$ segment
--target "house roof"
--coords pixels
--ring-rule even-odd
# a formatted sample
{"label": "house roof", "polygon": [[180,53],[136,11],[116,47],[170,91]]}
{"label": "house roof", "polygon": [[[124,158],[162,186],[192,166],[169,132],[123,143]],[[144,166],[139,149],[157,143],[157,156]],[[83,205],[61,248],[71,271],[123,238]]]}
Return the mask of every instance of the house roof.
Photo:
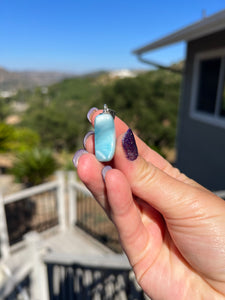
{"label": "house roof", "polygon": [[149,51],[165,46],[176,43],[182,41],[190,41],[204,36],[210,34],[214,33],[221,30],[225,29],[225,10],[222,10],[222,11],[201,20],[179,30],[162,38],[155,41],[144,46],[134,50],[133,53],[137,55],[140,55]]}

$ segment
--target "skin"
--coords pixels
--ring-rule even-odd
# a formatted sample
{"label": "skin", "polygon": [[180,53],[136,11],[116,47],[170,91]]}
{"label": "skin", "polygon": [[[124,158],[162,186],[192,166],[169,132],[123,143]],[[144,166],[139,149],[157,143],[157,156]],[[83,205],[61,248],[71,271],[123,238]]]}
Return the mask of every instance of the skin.
{"label": "skin", "polygon": [[[149,297],[155,300],[160,299],[172,300],[181,299],[225,299],[225,202],[215,195],[171,166],[165,159],[151,149],[135,135],[139,155],[135,161],[129,161],[126,157],[122,144],[122,138],[129,127],[116,116],[115,121],[117,140],[116,150],[114,158],[110,163],[112,169],[107,172],[104,180],[101,173],[104,165],[97,161],[94,155],[94,136],[89,136],[85,143],[85,147],[88,152],[82,155],[79,159],[77,169],[78,175],[106,212],[117,228],[123,248],[128,257],[136,276],[138,282]],[[93,113],[91,117],[92,125],[95,118],[101,111]]]}

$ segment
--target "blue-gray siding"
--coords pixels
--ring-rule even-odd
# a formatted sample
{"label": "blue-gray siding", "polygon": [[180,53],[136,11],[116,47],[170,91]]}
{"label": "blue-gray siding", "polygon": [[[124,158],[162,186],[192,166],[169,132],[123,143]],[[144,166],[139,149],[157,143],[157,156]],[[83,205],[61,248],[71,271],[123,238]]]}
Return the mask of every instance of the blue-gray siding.
{"label": "blue-gray siding", "polygon": [[225,128],[223,128],[198,121],[190,117],[190,105],[192,88],[192,81],[194,61],[195,54],[199,52],[214,50],[221,48],[225,48],[225,30],[215,34],[196,40],[189,42],[187,46],[187,56],[181,101],[179,116],[179,125],[177,141],[178,156],[177,161],[178,168],[183,172],[208,188],[214,190],[225,189]]}

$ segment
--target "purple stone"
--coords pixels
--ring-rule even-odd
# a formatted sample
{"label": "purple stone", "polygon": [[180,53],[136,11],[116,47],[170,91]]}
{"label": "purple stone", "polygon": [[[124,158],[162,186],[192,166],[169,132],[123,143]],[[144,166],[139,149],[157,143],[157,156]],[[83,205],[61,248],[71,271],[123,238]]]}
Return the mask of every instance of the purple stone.
{"label": "purple stone", "polygon": [[133,161],[138,157],[138,151],[134,136],[132,130],[129,128],[125,134],[122,141],[123,148],[125,152],[126,156],[128,160]]}

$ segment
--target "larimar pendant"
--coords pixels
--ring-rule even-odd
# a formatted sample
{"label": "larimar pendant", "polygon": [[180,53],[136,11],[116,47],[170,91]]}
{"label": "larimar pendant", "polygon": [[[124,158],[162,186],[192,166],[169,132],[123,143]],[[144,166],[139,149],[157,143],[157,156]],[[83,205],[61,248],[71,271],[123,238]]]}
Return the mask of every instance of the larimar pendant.
{"label": "larimar pendant", "polygon": [[114,120],[114,116],[111,110],[110,111],[106,104],[104,106],[103,113],[99,114],[95,119],[95,125],[94,123],[95,133],[95,155],[98,160],[102,162],[107,162],[111,160],[112,160],[115,151],[116,139]]}

